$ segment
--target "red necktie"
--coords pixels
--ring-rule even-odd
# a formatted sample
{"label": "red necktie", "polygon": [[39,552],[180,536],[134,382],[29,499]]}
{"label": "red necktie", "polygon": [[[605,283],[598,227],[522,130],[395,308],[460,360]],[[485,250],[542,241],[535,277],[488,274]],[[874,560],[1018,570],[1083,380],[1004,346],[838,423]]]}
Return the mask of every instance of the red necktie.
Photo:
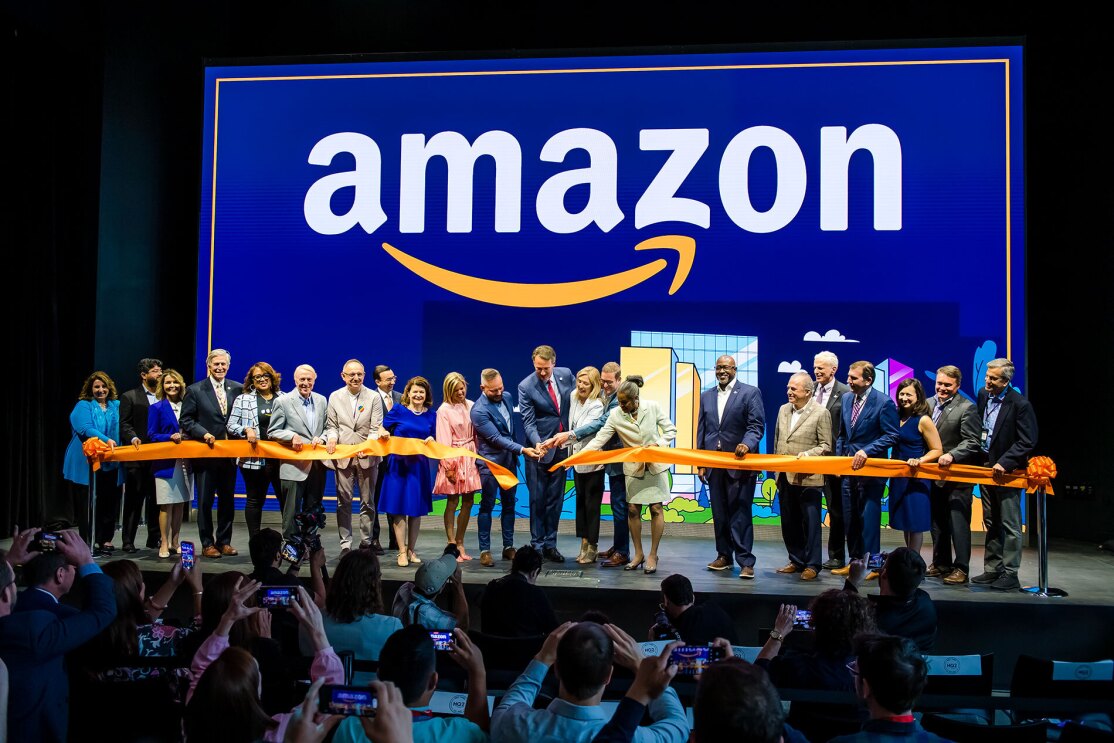
{"label": "red necktie", "polygon": [[[560,407],[556,393],[554,388],[555,386],[551,378],[547,384],[547,391],[557,413],[560,419]],[[563,427],[559,419],[558,432],[563,431]]]}

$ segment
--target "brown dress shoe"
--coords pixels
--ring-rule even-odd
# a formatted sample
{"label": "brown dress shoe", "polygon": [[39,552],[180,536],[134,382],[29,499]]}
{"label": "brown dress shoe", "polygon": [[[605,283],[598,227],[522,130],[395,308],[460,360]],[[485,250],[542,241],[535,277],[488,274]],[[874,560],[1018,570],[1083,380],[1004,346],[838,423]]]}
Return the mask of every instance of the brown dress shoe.
{"label": "brown dress shoe", "polygon": [[732,564],[728,559],[721,555],[719,555],[715,560],[707,565],[708,570],[721,571],[730,569]]}
{"label": "brown dress shoe", "polygon": [[212,545],[204,548],[202,552],[202,555],[207,558],[212,558],[216,559],[221,557],[221,551],[216,547]]}
{"label": "brown dress shoe", "polygon": [[223,545],[220,549],[222,555],[229,556],[238,556],[238,551],[229,545]]}
{"label": "brown dress shoe", "polygon": [[956,569],[954,570],[943,579],[943,583],[947,585],[963,585],[968,583],[968,574],[961,569]]}
{"label": "brown dress shoe", "polygon": [[810,567],[806,567],[799,578],[803,581],[809,581],[816,580],[818,576],[818,571]]}
{"label": "brown dress shoe", "polygon": [[613,546],[598,555],[602,559],[609,559],[616,553],[616,548]]}
{"label": "brown dress shoe", "polygon": [[502,558],[505,560],[513,560],[517,552],[516,548],[512,547],[505,547],[502,552]]}
{"label": "brown dress shoe", "polygon": [[843,567],[834,569],[830,572],[834,575],[844,576],[848,576],[850,572],[850,566],[845,566]]}
{"label": "brown dress shoe", "polygon": [[494,561],[491,555],[490,551],[482,551],[480,557],[480,565],[484,567],[494,567]]}
{"label": "brown dress shoe", "polygon": [[926,577],[939,577],[945,575],[945,571],[933,564],[928,567],[925,574]]}
{"label": "brown dress shoe", "polygon": [[617,552],[613,552],[612,556],[600,563],[600,567],[607,568],[617,568],[625,566],[629,563],[629,558],[621,553]]}
{"label": "brown dress shoe", "polygon": [[740,579],[754,579],[755,575],[753,567],[747,566],[742,566],[740,572]]}
{"label": "brown dress shoe", "polygon": [[792,563],[790,563],[778,569],[775,572],[785,574],[790,574],[798,572],[798,567]]}

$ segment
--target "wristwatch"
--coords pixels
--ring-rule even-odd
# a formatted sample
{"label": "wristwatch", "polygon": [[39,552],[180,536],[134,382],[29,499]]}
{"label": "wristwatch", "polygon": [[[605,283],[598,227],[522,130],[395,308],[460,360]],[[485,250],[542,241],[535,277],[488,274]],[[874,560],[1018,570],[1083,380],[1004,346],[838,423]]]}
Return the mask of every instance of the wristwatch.
{"label": "wristwatch", "polygon": [[770,638],[774,640],[779,642],[783,642],[785,636],[781,633],[775,629],[770,631]]}

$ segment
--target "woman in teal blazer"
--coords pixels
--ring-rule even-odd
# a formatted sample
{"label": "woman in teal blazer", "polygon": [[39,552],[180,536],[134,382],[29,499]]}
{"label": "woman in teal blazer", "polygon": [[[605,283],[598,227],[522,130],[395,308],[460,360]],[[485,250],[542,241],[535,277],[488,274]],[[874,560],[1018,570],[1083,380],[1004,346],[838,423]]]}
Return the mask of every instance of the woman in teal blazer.
{"label": "woman in teal blazer", "polygon": [[[89,541],[90,534],[89,511],[89,464],[82,450],[83,442],[91,438],[97,438],[114,448],[119,438],[119,403],[115,384],[105,372],[96,371],[85,380],[78,401],[70,415],[73,434],[65,453],[63,468],[64,478],[71,483],[70,492],[74,519],[83,538]],[[95,475],[97,497],[93,546],[95,553],[110,554],[114,548],[112,542],[120,504],[121,488],[125,477],[124,468],[115,463],[104,463]]]}

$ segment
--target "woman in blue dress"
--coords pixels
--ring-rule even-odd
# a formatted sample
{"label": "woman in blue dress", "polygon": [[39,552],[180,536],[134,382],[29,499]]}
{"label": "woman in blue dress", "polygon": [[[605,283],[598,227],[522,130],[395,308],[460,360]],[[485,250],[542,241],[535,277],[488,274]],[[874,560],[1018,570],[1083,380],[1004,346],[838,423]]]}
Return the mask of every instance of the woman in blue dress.
{"label": "woman in blue dress", "polygon": [[[421,561],[415,550],[421,517],[432,511],[433,482],[428,459],[420,455],[401,456],[392,454],[387,461],[387,469],[383,479],[378,508],[379,512],[390,514],[391,525],[399,548],[397,562],[401,568]],[[394,405],[386,415],[379,430],[381,437],[396,436],[432,441],[436,432],[436,415],[430,411],[433,403],[431,386],[424,377],[413,377],[406,383],[400,405]]]}
{"label": "woman in blue dress", "polygon": [[[938,431],[931,418],[924,390],[918,379],[907,379],[898,384],[897,401],[900,418],[899,440],[893,448],[891,458],[905,461],[913,467],[936,461],[942,455],[942,445]],[[923,543],[923,533],[931,528],[930,501],[931,481],[912,478],[891,478],[889,490],[890,527],[903,530],[906,546],[919,553]]]}

